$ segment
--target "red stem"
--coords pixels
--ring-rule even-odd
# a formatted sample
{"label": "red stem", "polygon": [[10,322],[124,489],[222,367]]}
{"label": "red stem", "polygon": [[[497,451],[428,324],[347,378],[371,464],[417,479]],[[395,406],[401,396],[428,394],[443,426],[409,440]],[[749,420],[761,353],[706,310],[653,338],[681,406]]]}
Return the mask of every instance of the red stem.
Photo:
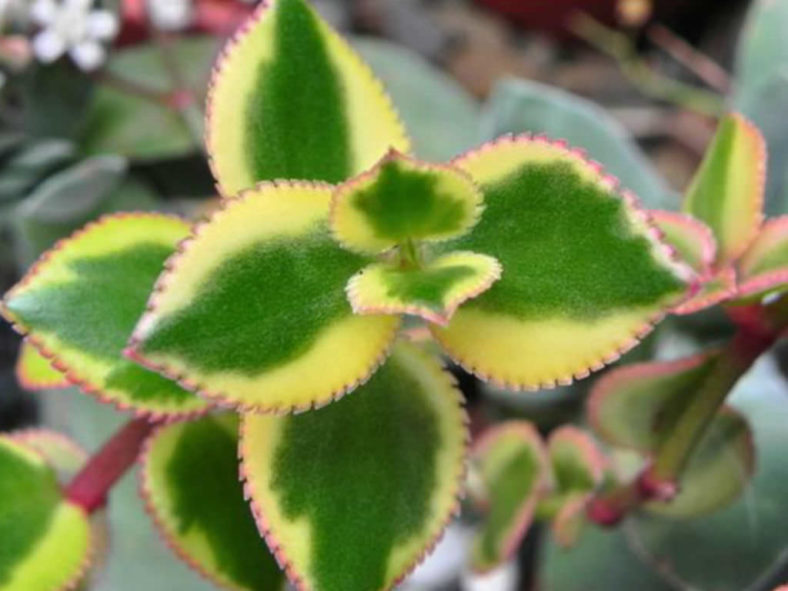
{"label": "red stem", "polygon": [[115,483],[135,463],[144,442],[156,424],[145,418],[138,418],[130,421],[112,436],[98,452],[91,457],[87,463],[66,488],[65,497],[72,503],[81,507],[89,514],[105,505],[108,492]]}

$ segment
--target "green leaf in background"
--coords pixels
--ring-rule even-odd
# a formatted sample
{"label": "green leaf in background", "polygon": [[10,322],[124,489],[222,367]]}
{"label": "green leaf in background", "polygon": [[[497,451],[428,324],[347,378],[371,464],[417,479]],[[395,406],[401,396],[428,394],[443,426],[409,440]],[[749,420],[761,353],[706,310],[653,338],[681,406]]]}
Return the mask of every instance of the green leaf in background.
{"label": "green leaf in background", "polygon": [[788,58],[788,39],[785,34],[788,29],[788,4],[780,0],[753,0],[738,44],[735,67],[735,99],[739,100],[770,79],[779,72],[783,71]]}
{"label": "green leaf in background", "polygon": [[250,506],[244,497],[243,484],[239,481],[238,448],[238,417],[233,414],[223,414],[161,426],[148,443],[142,460],[141,489],[150,512],[163,536],[174,551],[191,566],[221,587],[241,591],[275,591],[282,588],[285,578],[257,529]]}
{"label": "green leaf in background", "polygon": [[738,47],[736,59],[733,105],[760,127],[767,141],[770,159],[766,199],[766,214],[773,215],[788,213],[788,120],[785,116],[785,106],[788,102],[788,38],[785,33],[788,28],[788,3],[778,0],[755,0],[751,6]]}
{"label": "green leaf in background", "polygon": [[508,79],[497,84],[484,110],[482,127],[484,139],[492,139],[506,133],[520,133],[545,134],[551,138],[565,140],[572,146],[586,150],[589,157],[603,164],[610,173],[618,177],[623,186],[634,192],[649,209],[677,209],[679,202],[651,164],[625,128],[604,109],[596,103],[554,87],[528,80]]}
{"label": "green leaf in background", "polygon": [[126,159],[119,156],[97,156],[85,160],[48,178],[37,186],[35,190],[18,205],[13,215],[17,253],[23,265],[27,265],[59,239],[68,235],[89,221],[103,214],[126,210],[142,211],[152,209],[155,204],[154,195],[143,185],[134,179],[126,179],[127,165]]}
{"label": "green leaf in background", "polygon": [[74,140],[83,129],[85,112],[93,91],[93,82],[80,71],[68,60],[60,60],[53,64],[27,68],[23,77],[22,118],[25,132],[30,135],[43,138],[56,137]]}
{"label": "green leaf in background", "polygon": [[4,156],[0,170],[0,203],[12,201],[21,198],[40,181],[48,175],[61,168],[74,159],[77,151],[71,142],[58,139],[42,139],[25,142],[12,153]]}
{"label": "green leaf in background", "polygon": [[[196,145],[193,133],[200,133],[197,129],[190,131],[183,119],[175,110],[105,84],[99,85],[86,116],[82,147],[88,154],[113,153],[144,161],[181,156],[201,149]],[[151,45],[141,45],[113,52],[106,67],[110,74],[126,79],[157,92],[166,93],[176,90],[176,86],[165,64],[161,48]],[[213,62],[219,48],[220,41],[213,37],[189,37],[172,41],[169,51],[174,63],[196,101],[189,108],[199,111],[202,107]],[[193,117],[192,124],[201,125],[201,117],[192,112],[186,116]]]}
{"label": "green leaf in background", "polygon": [[788,464],[785,460],[785,451],[788,447],[788,406],[785,399],[786,383],[777,370],[774,359],[769,356],[760,360],[735,388],[730,403],[751,422],[758,456],[754,477],[740,499],[726,509],[698,519],[680,521],[650,517],[637,522],[637,538],[649,558],[684,581],[683,588],[704,591],[740,591],[744,589],[771,589],[778,579],[776,575],[785,567],[788,554],[788,514],[785,510],[785,500],[788,496]]}
{"label": "green leaf in background", "polygon": [[393,101],[412,139],[413,151],[416,156],[431,161],[445,161],[473,147],[478,143],[480,110],[478,102],[454,80],[410,49],[379,39],[356,37],[350,41],[383,82]]}
{"label": "green leaf in background", "polygon": [[486,516],[473,544],[471,555],[471,567],[478,572],[488,572],[513,556],[531,525],[539,498],[549,485],[548,460],[542,438],[531,423],[524,421],[508,421],[489,429],[475,444],[471,456],[473,477],[480,480],[478,502]]}
{"label": "green leaf in background", "polygon": [[577,545],[569,549],[563,548],[556,540],[549,540],[542,551],[543,560],[539,579],[541,591],[601,591],[624,590],[651,591],[674,591],[678,588],[665,579],[650,565],[645,564],[629,544],[622,528],[607,531],[596,527],[589,527]]}

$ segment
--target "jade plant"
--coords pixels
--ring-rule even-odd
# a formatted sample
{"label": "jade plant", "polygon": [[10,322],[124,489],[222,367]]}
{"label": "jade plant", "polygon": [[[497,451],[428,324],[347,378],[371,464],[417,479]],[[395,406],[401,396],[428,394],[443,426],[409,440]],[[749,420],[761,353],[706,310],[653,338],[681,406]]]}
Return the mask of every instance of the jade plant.
{"label": "jade plant", "polygon": [[[678,515],[713,511],[736,496],[752,469],[753,451],[746,422],[722,404],[735,381],[779,338],[788,320],[780,293],[788,281],[785,221],[761,219],[766,152],[759,131],[738,114],[726,117],[686,197],[684,214],[648,212],[599,165],[560,141],[530,135],[504,136],[441,164],[419,161],[383,87],[349,45],[303,0],[274,0],[259,8],[219,56],[207,99],[207,150],[221,200],[217,210],[197,224],[159,212],[114,214],[92,222],[45,253],[5,296],[0,311],[25,338],[19,376],[30,389],[72,386],[135,416],[91,458],[46,430],[0,436],[0,541],[0,591],[89,587],[89,567],[108,551],[103,510],[118,479],[138,460],[141,494],[157,528],[178,556],[221,588],[275,589],[287,584],[314,590],[390,589],[428,554],[458,511],[465,492],[480,523],[470,562],[483,572],[511,556],[533,520],[549,521],[559,542],[571,545],[587,521],[613,526],[636,508]],[[562,426],[546,440],[527,422],[503,422],[471,440],[462,395],[444,366],[447,359],[483,380],[509,390],[535,390],[568,384],[620,359],[668,313],[688,314],[723,301],[740,331],[729,345],[686,360],[616,368],[598,381],[589,401],[589,421],[605,447],[578,427]],[[625,466],[615,447],[635,449]],[[426,328],[429,342],[414,338],[414,327]]]}
{"label": "jade plant", "polygon": [[512,420],[492,427],[473,445],[470,484],[472,502],[485,517],[475,543],[473,561],[480,570],[491,569],[512,556],[535,520],[550,523],[558,546],[573,546],[587,522],[610,528],[637,511],[676,520],[701,518],[728,506],[745,490],[755,470],[756,452],[751,427],[742,413],[725,403],[737,383],[788,330],[788,311],[783,295],[788,285],[788,227],[785,216],[764,221],[763,208],[767,161],[765,143],[759,130],[739,114],[724,117],[699,169],[686,192],[681,212],[651,211],[651,218],[698,279],[690,296],[671,310],[681,317],[721,304],[736,330],[732,339],[684,358],[639,363],[613,368],[595,383],[586,404],[586,419],[596,437],[574,426],[561,426],[545,443],[530,422]]}

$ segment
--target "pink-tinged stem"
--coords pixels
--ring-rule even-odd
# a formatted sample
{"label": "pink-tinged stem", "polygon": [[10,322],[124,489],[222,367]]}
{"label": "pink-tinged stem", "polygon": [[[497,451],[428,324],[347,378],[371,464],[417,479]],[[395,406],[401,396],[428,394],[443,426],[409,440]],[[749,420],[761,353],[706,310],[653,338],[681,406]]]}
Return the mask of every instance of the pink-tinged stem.
{"label": "pink-tinged stem", "polygon": [[88,514],[105,505],[108,492],[117,481],[122,476],[133,466],[146,439],[156,425],[145,418],[138,418],[130,421],[117,432],[112,437],[87,463],[66,488],[65,496],[70,502],[83,508]]}
{"label": "pink-tinged stem", "polygon": [[700,390],[679,418],[669,436],[657,451],[653,462],[634,480],[596,497],[590,502],[587,511],[588,518],[599,525],[607,527],[615,525],[632,510],[646,502],[655,500],[670,501],[679,491],[679,479],[692,453],[738,380],[746,373],[760,356],[770,349],[784,331],[788,320],[788,302],[781,301],[771,306],[742,306],[728,309],[729,314],[738,327],[737,333],[720,355],[713,369],[701,386]]}

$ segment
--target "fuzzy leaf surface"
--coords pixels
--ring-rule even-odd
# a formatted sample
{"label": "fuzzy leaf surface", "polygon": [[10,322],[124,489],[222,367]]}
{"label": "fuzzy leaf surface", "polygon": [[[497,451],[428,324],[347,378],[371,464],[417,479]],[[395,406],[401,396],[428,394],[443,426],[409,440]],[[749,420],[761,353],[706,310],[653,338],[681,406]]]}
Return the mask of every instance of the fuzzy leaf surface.
{"label": "fuzzy leaf surface", "polygon": [[391,589],[428,553],[457,508],[464,469],[466,430],[461,396],[433,356],[404,343],[398,345],[388,362],[364,385],[348,397],[317,411],[285,417],[247,413],[242,426],[241,451],[243,473],[260,528],[296,588],[319,591],[372,590]]}
{"label": "fuzzy leaf surface", "polygon": [[145,414],[166,415],[190,413],[203,409],[206,403],[173,382],[140,367],[123,357],[122,352],[166,259],[173,253],[177,242],[188,233],[188,225],[181,220],[159,214],[119,214],[105,217],[59,243],[41,259],[4,298],[2,312],[42,352],[52,359],[70,380],[101,399]]}
{"label": "fuzzy leaf surface", "polygon": [[676,266],[645,215],[635,208],[633,201],[619,194],[613,179],[563,145],[526,137],[501,139],[457,159],[453,164],[467,172],[482,188],[486,208],[478,225],[465,237],[444,244],[445,250],[467,250],[495,257],[503,266],[503,277],[482,295],[464,304],[446,328],[434,328],[434,334],[453,359],[481,377],[515,389],[531,389],[568,383],[610,362],[634,345],[685,291],[683,267]]}
{"label": "fuzzy leaf surface", "polygon": [[351,47],[329,27],[305,0],[271,0],[261,7],[226,47],[218,63],[209,95],[208,146],[215,175],[222,193],[228,197],[262,180],[285,179],[319,180],[334,183],[343,181],[370,167],[392,147],[407,153],[409,142],[394,110],[380,83]]}

